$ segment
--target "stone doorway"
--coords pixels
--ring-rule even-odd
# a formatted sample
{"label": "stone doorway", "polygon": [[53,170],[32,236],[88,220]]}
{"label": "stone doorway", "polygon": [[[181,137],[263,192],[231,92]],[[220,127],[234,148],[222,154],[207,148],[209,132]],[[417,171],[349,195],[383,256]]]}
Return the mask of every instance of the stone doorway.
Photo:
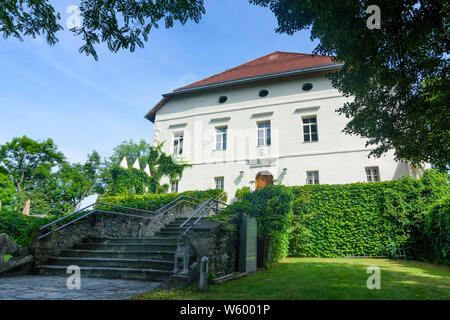
{"label": "stone doorway", "polygon": [[273,177],[271,173],[267,171],[263,171],[263,172],[258,173],[255,180],[255,190],[257,190],[261,189],[266,186],[271,185],[273,185]]}

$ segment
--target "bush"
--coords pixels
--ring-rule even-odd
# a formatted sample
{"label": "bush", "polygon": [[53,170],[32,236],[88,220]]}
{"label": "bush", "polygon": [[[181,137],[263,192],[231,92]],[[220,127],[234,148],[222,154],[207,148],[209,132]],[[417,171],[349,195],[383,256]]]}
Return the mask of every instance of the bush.
{"label": "bush", "polygon": [[426,172],[421,179],[415,179],[408,177],[393,181],[366,183],[357,183],[342,185],[322,185],[291,187],[295,199],[293,203],[295,216],[293,220],[293,228],[290,239],[290,255],[329,257],[344,256],[348,254],[376,256],[381,255],[391,255],[399,246],[403,247],[409,258],[424,259],[428,257],[429,245],[424,235],[424,223],[428,212],[433,203],[449,191],[448,176],[431,170]]}
{"label": "bush", "polygon": [[2,211],[0,214],[0,234],[5,233],[14,241],[23,247],[28,248],[31,243],[32,239],[39,233],[40,227],[53,221],[58,218],[55,216],[49,216],[45,218],[36,217],[32,216],[27,216],[17,212],[8,211]]}
{"label": "bush", "polygon": [[447,195],[436,202],[427,215],[425,225],[425,236],[429,239],[428,243],[430,247],[431,259],[441,263],[450,264],[450,195]]}
{"label": "bush", "polygon": [[235,193],[235,197],[240,201],[242,201],[245,195],[251,192],[251,189],[248,187],[242,187],[241,189],[237,189]]}
{"label": "bush", "polygon": [[[179,197],[179,196],[184,195],[196,198],[200,200],[204,201],[212,197],[216,198],[224,191],[217,189],[211,189],[203,191],[188,191],[181,193],[156,194],[134,195],[108,196],[104,196],[97,201],[104,203],[120,205],[135,208],[147,210],[156,210]],[[224,199],[226,201],[226,194]]]}
{"label": "bush", "polygon": [[279,260],[287,256],[289,245],[289,238],[292,221],[292,204],[293,194],[287,187],[280,185],[268,186],[264,188],[245,195],[243,205],[253,209],[248,215],[256,217],[258,225],[258,237],[270,237],[269,257],[267,262],[270,264]]}

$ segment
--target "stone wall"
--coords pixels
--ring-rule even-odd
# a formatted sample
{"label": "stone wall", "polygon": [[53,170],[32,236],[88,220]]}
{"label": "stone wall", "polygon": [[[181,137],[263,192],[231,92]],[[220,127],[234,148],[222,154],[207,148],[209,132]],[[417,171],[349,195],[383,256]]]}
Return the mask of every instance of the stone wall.
{"label": "stone wall", "polygon": [[196,251],[196,259],[198,264],[200,265],[200,261],[203,256],[208,257],[209,263],[209,271],[214,273],[218,277],[229,274],[235,271],[237,266],[238,252],[238,240],[239,238],[237,228],[226,228],[224,223],[209,221],[202,221],[192,228],[192,243]]}
{"label": "stone wall", "polygon": [[[125,237],[136,237],[138,232],[138,225],[142,222],[141,233],[142,238],[154,236],[163,226],[178,217],[185,217],[189,215],[193,212],[193,208],[189,206],[184,206],[177,209],[173,209],[163,215],[156,216],[149,219],[122,215],[104,214],[85,218],[75,222],[60,230],[54,232],[41,240],[37,239],[39,235],[33,240],[30,246],[30,250],[35,258],[36,264],[41,266],[51,256],[56,256],[60,254],[61,250],[68,249],[90,237],[110,237],[114,238]],[[41,234],[49,231],[44,230]]]}

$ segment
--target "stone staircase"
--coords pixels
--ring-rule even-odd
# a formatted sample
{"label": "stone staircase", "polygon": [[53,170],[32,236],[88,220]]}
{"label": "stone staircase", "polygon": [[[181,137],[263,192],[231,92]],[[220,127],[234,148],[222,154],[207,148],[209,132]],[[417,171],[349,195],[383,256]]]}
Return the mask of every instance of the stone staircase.
{"label": "stone staircase", "polygon": [[95,277],[128,279],[152,281],[166,281],[171,279],[174,265],[174,259],[177,237],[184,231],[178,227],[187,218],[179,217],[166,225],[151,238],[108,238],[104,237],[88,238],[70,249],[62,250],[59,256],[51,256],[45,264],[35,268],[35,272],[42,275],[69,275],[66,271],[68,266],[75,265],[80,267],[82,277]]}

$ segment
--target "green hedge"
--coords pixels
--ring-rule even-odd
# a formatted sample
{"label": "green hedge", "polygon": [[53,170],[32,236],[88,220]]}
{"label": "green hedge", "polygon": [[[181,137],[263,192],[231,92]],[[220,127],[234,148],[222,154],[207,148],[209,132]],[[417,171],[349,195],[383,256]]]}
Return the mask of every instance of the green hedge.
{"label": "green hedge", "polygon": [[246,193],[243,197],[243,202],[235,205],[241,210],[253,210],[245,212],[252,216],[256,217],[258,224],[258,237],[270,237],[270,242],[268,262],[270,264],[287,256],[289,247],[289,239],[292,221],[292,204],[293,194],[287,187],[280,185],[268,186],[262,189],[250,193]]}
{"label": "green hedge", "polygon": [[[105,203],[120,205],[135,208],[149,210],[156,210],[168,203],[174,200],[179,196],[184,195],[196,198],[203,201],[208,199],[212,197],[215,198],[219,196],[224,191],[217,189],[210,189],[203,191],[188,191],[181,193],[154,194],[136,195],[131,195],[129,196],[125,195],[121,196],[106,196],[102,197],[97,201]],[[226,201],[226,193],[224,198]]]}
{"label": "green hedge", "polygon": [[[346,256],[347,254],[372,256],[392,254],[391,250],[399,246],[403,247],[409,257],[420,259],[430,259],[430,245],[425,234],[425,222],[427,214],[434,202],[449,193],[448,175],[441,174],[429,169],[420,180],[407,177],[393,181],[366,183],[357,183],[341,185],[321,185],[290,187],[294,195],[293,205],[294,209],[293,228],[290,239],[290,254],[298,256],[312,256],[327,257]],[[442,240],[448,244],[448,238]]]}
{"label": "green hedge", "polygon": [[50,216],[43,218],[23,215],[23,214],[16,212],[11,212],[2,210],[0,213],[0,233],[6,233],[14,241],[23,247],[28,248],[34,236],[38,234],[41,226],[45,225],[58,218],[57,216]]}
{"label": "green hedge", "polygon": [[437,201],[430,210],[426,218],[425,225],[425,234],[429,241],[430,248],[431,253],[430,253],[435,261],[442,263],[450,264],[450,195],[446,195],[445,197]]}

